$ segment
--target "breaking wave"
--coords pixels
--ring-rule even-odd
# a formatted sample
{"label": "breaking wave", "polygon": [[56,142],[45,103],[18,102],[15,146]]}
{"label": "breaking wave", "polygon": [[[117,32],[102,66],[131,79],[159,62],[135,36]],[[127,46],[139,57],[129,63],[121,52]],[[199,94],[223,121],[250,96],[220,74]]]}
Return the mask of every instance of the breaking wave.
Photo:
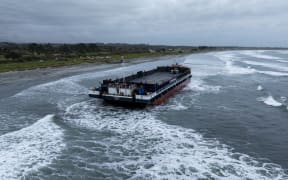
{"label": "breaking wave", "polygon": [[56,125],[53,121],[53,115],[48,115],[46,116],[30,126],[17,131],[8,133],[4,135],[0,136],[0,179],[18,179],[23,178],[31,172],[38,170],[40,168],[45,166],[53,161],[65,146],[63,142],[63,132],[61,128]]}
{"label": "breaking wave", "polygon": [[234,65],[234,61],[236,61],[240,59],[233,54],[228,52],[223,53],[223,52],[221,53],[217,53],[213,55],[215,56],[219,59],[225,63],[226,70],[228,74],[252,74],[256,72],[255,69],[250,68],[246,68]]}
{"label": "breaking wave", "polygon": [[288,67],[283,66],[283,64],[270,63],[266,63],[253,61],[242,61],[247,64],[252,65],[260,66],[274,69],[282,71],[288,71]]}
{"label": "breaking wave", "polygon": [[282,103],[276,100],[275,100],[273,96],[269,95],[268,97],[262,97],[258,98],[258,100],[263,102],[267,105],[277,107],[279,107],[283,105]]}
{"label": "breaking wave", "polygon": [[286,60],[279,60],[281,59],[277,60],[276,61],[284,63],[288,63],[288,61]]}
{"label": "breaking wave", "polygon": [[255,69],[249,68],[240,67],[235,65],[234,65],[232,61],[226,61],[226,67],[227,69],[229,74],[252,74],[256,72]]}
{"label": "breaking wave", "polygon": [[230,52],[220,52],[222,53],[217,53],[213,55],[215,56],[225,63],[225,67],[228,74],[237,74],[241,75],[258,73],[261,74],[272,76],[288,76],[288,73],[284,72],[275,71],[257,70],[259,69],[252,68],[249,66],[246,68],[235,65],[235,62],[243,62],[250,65],[258,65],[276,69],[278,70],[287,71],[288,69],[287,67],[278,65],[273,63],[264,63],[253,61],[242,61],[240,57],[238,57],[234,54]]}
{"label": "breaking wave", "polygon": [[277,57],[264,54],[262,54],[266,51],[242,51],[241,54],[247,55],[253,57],[263,59],[278,60],[282,58]]}
{"label": "breaking wave", "polygon": [[288,76],[288,73],[282,72],[268,71],[263,71],[257,70],[257,74],[258,73],[271,76],[278,76],[279,77],[284,76]]}
{"label": "breaking wave", "polygon": [[282,168],[278,165],[270,163],[263,163],[247,155],[239,153],[233,152],[231,148],[218,142],[217,140],[205,138],[194,130],[168,124],[158,119],[159,109],[135,110],[130,110],[106,106],[106,107],[95,107],[92,101],[74,104],[67,109],[64,118],[66,123],[78,127],[101,132],[108,132],[109,136],[102,140],[105,145],[104,154],[111,159],[116,158],[118,161],[105,161],[96,165],[105,169],[110,169],[117,172],[125,173],[128,178],[135,179],[192,179],[196,178],[213,179],[241,179],[245,178],[252,179],[264,179],[283,178],[287,177]]}

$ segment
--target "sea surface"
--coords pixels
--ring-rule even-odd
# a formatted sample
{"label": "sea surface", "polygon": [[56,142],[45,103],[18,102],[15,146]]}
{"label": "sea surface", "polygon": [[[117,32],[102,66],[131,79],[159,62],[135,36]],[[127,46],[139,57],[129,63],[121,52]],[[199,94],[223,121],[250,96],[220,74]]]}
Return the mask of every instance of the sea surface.
{"label": "sea surface", "polygon": [[[254,179],[288,179],[288,51],[224,51],[201,54],[197,54],[138,64],[122,64],[117,67],[82,73],[66,77],[22,82],[20,78],[15,84],[0,84],[0,179],[124,179]],[[87,94],[89,88],[99,84],[102,79],[121,77],[142,70],[148,70],[160,65],[169,65],[176,62],[191,67],[193,76],[189,85],[163,105],[141,109],[130,109],[112,106],[97,99],[89,98]]]}

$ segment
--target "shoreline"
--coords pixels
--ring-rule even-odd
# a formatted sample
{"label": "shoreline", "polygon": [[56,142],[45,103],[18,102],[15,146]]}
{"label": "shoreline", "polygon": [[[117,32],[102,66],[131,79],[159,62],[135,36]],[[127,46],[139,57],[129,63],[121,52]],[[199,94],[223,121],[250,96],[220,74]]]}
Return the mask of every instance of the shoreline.
{"label": "shoreline", "polygon": [[[28,74],[34,74],[32,75],[39,73],[39,75],[50,75],[54,73],[56,73],[59,75],[64,75],[67,73],[71,73],[75,74],[83,72],[87,72],[95,70],[103,69],[107,69],[115,67],[122,63],[119,61],[115,61],[113,62],[98,62],[92,63],[86,62],[78,64],[67,65],[63,66],[39,68],[32,69],[26,70],[19,70],[3,72],[0,72],[0,85],[3,84],[3,78],[8,78],[15,75],[20,76],[18,75],[23,75],[24,78],[28,76],[30,75]],[[133,58],[125,60],[124,61],[125,65],[137,64],[152,61],[162,60],[167,58],[168,59],[177,57],[181,57],[189,55],[190,54],[182,54],[180,55],[168,55],[153,57],[147,57]]]}
{"label": "shoreline", "polygon": [[[121,63],[96,63],[83,63],[75,65],[71,65],[58,67],[53,67],[41,68],[29,70],[22,71],[18,71],[0,72],[0,99],[3,98],[12,96],[20,91],[36,85],[45,83],[67,77],[80,74],[82,73],[86,73],[94,71],[99,71],[106,70],[118,67]],[[125,61],[125,66],[129,66],[134,64],[138,64],[151,61],[157,61],[179,57],[187,56],[188,54],[183,55],[169,55],[157,57],[153,57],[139,58],[130,59]]]}

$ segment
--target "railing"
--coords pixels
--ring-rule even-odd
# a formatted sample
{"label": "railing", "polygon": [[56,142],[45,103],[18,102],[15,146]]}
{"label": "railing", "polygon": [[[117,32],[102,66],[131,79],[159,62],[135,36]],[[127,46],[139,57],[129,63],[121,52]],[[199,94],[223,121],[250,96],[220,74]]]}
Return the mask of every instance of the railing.
{"label": "railing", "polygon": [[191,74],[187,74],[187,75],[177,80],[175,81],[177,82],[175,82],[167,87],[167,86],[162,88],[151,94],[147,95],[139,95],[135,96],[140,98],[137,99],[144,99],[148,100],[146,99],[151,99],[153,98],[164,91],[169,89],[170,88],[174,86],[180,82],[188,78],[190,78],[188,77],[192,75]]}
{"label": "railing", "polygon": [[[168,81],[160,86],[160,87],[158,90],[155,86],[155,91],[151,92],[151,94],[142,95],[138,95],[136,94],[135,96],[140,98],[141,99],[149,99],[153,98],[164,91],[174,86],[185,79],[187,79],[190,75],[191,77],[190,71],[184,71],[177,77],[176,78],[172,84],[170,81]],[[123,88],[123,85],[122,88],[125,89],[129,90],[131,91],[131,95],[127,95],[118,93],[114,94],[105,93],[105,95],[114,96],[125,97],[130,98],[133,96],[132,93],[135,89],[135,85],[133,84],[129,84],[127,88]],[[115,84],[112,83],[108,86],[112,87],[121,89],[121,85],[114,82]],[[149,71],[148,72],[149,74]]]}

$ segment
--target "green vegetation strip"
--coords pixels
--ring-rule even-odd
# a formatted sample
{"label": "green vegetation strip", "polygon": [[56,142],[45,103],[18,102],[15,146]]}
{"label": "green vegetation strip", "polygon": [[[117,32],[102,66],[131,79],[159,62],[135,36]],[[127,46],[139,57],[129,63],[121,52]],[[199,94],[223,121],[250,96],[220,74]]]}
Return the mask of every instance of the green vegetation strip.
{"label": "green vegetation strip", "polygon": [[[90,59],[86,57],[76,58],[75,57],[70,59],[64,60],[41,60],[33,61],[19,62],[15,62],[1,63],[0,66],[0,72],[17,71],[28,70],[40,68],[57,67],[72,65],[74,65],[84,63],[117,63],[121,62],[121,60],[124,56],[124,61],[129,59],[133,59],[149,57],[157,57],[167,55],[178,54],[176,53],[130,53],[132,54],[118,55],[111,55],[110,58],[104,59],[106,58],[98,59]],[[1,59],[3,59],[3,55],[2,57]]]}

